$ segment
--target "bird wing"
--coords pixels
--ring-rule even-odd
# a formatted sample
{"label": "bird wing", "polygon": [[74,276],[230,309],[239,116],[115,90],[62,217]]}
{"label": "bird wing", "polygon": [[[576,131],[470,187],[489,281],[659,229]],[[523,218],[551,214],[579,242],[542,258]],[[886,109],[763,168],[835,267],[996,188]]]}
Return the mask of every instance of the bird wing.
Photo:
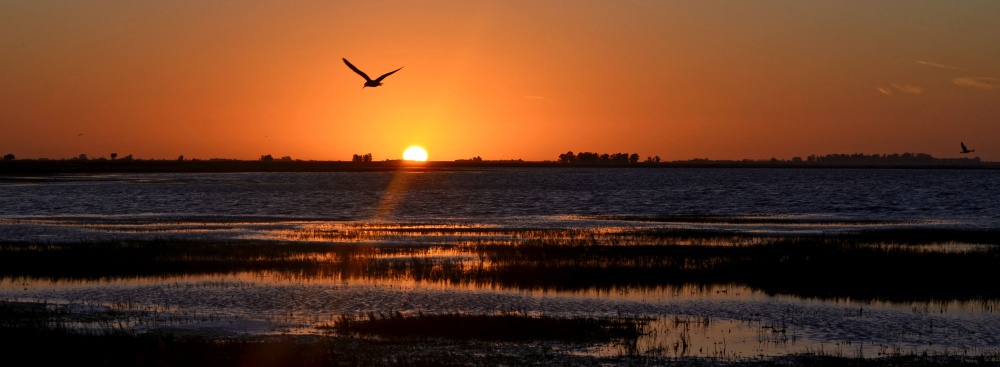
{"label": "bird wing", "polygon": [[395,70],[382,75],[374,81],[379,82],[380,82],[385,78],[390,75],[402,69],[402,67]]}
{"label": "bird wing", "polygon": [[968,150],[964,143],[965,142],[960,142],[961,146],[963,151],[967,151]]}
{"label": "bird wing", "polygon": [[367,81],[371,81],[373,79],[370,79],[368,75],[363,72],[350,63],[346,58],[342,58],[342,59],[349,68],[355,72],[360,75]]}

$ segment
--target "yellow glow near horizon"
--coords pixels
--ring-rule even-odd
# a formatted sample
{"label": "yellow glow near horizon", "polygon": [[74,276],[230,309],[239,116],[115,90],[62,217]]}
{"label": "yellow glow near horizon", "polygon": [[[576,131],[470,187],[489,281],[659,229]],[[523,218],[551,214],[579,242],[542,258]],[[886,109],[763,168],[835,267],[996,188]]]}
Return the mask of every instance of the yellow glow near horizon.
{"label": "yellow glow near horizon", "polygon": [[411,146],[404,151],[403,156],[403,160],[414,161],[426,161],[428,157],[428,154],[426,150],[419,146]]}

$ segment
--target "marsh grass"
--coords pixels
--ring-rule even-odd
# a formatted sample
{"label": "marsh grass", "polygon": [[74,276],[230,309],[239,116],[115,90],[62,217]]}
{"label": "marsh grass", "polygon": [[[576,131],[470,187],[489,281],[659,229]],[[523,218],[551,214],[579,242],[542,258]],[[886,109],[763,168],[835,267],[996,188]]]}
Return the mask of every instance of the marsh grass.
{"label": "marsh grass", "polygon": [[465,314],[461,313],[404,315],[400,313],[369,313],[365,315],[341,315],[332,326],[326,327],[342,334],[354,334],[375,335],[389,337],[430,337],[454,339],[470,339],[516,341],[554,340],[570,342],[606,343],[615,340],[629,340],[633,343],[643,334],[643,330],[648,323],[648,319],[623,317],[607,318],[593,318],[581,317],[561,318],[546,316],[532,316],[520,313],[507,313],[488,315]]}
{"label": "marsh grass", "polygon": [[[0,342],[3,364],[126,366],[485,366],[599,365],[608,366],[665,365],[694,366],[856,366],[860,367],[905,366],[1000,366],[1000,356],[992,354],[973,356],[946,355],[934,356],[903,354],[875,358],[824,351],[770,358],[695,357],[648,354],[630,353],[608,356],[590,355],[564,343],[601,343],[632,340],[644,333],[648,320],[631,318],[556,318],[513,313],[493,315],[471,315],[453,314],[404,316],[398,313],[342,316],[336,326],[338,333],[316,336],[264,336],[218,337],[162,332],[136,333],[110,325],[104,330],[79,331],[63,327],[51,321],[72,318],[72,311],[41,303],[0,302]],[[674,324],[707,323],[711,320],[674,318]],[[680,355],[688,336],[678,335],[676,355]]]}
{"label": "marsh grass", "polygon": [[379,247],[363,245],[332,246],[319,243],[281,243],[248,241],[228,242],[155,240],[150,241],[90,242],[64,244],[0,243],[0,275],[15,277],[25,276],[53,279],[93,279],[123,277],[183,275],[188,274],[222,274],[253,271],[279,271],[319,276],[331,272],[340,273],[356,264],[350,260],[360,257],[370,258],[387,254],[418,254],[427,252],[428,246],[407,246]]}
{"label": "marsh grass", "polygon": [[[987,281],[1000,266],[1000,238],[995,231],[933,230],[886,230],[803,236],[755,236],[692,231],[638,230],[632,231],[529,231],[505,240],[457,241],[453,244],[425,244],[397,245],[246,241],[236,242],[140,241],[58,244],[0,243],[0,277],[30,277],[54,279],[80,279],[197,274],[228,274],[240,272],[275,272],[302,277],[350,279],[400,279],[460,285],[496,286],[505,288],[543,290],[608,290],[616,288],[698,285],[742,285],[772,294],[789,294],[804,297],[911,301],[1000,299],[1000,283]],[[928,250],[924,244],[963,249],[955,251]]]}
{"label": "marsh grass", "polygon": [[479,282],[531,289],[576,289],[591,288],[606,289],[623,286],[649,287],[667,285],[700,284],[740,284],[772,293],[788,293],[806,297],[914,300],[1000,298],[1000,285],[984,281],[1000,264],[1000,247],[986,247],[979,250],[959,252],[936,252],[908,246],[879,246],[836,237],[773,238],[764,244],[726,247],[713,246],[661,245],[624,247],[539,241],[512,246],[486,244],[473,246],[473,250],[491,261],[493,267],[469,272]]}
{"label": "marsh grass", "polygon": [[596,356],[578,353],[562,344],[530,341],[471,340],[403,337],[303,336],[235,337],[222,338],[164,333],[149,333],[128,335],[112,333],[81,333],[65,330],[17,327],[12,329],[0,324],[0,342],[3,352],[1,362],[5,365],[30,365],[143,366],[212,366],[216,367],[297,366],[458,366],[643,366],[660,365],[708,367],[712,366],[755,367],[777,366],[792,367],[831,366],[880,367],[898,366],[955,367],[1000,365],[1000,356],[937,356],[903,355],[875,358],[866,358],[823,352],[770,358],[683,357],[630,354],[610,356]]}

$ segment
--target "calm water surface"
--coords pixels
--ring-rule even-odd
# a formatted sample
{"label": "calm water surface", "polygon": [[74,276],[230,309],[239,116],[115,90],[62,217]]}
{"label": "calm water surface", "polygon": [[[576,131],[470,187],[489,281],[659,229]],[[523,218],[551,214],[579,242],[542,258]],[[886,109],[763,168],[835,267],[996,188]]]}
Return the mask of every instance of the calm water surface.
{"label": "calm water surface", "polygon": [[[691,169],[493,169],[421,172],[86,175],[46,177],[5,177],[0,180],[0,236],[7,241],[75,242],[114,239],[246,239],[288,241],[369,242],[376,244],[450,244],[509,236],[511,231],[547,229],[619,230],[623,228],[695,228],[750,233],[813,233],[887,227],[931,227],[1000,229],[1000,172],[989,170]],[[486,313],[508,311],[562,315],[612,316],[622,314],[654,317],[651,334],[639,347],[664,354],[749,356],[815,351],[871,356],[898,352],[976,354],[995,352],[1000,344],[1000,321],[995,300],[925,303],[895,303],[811,300],[764,294],[736,286],[641,288],[563,292],[448,285],[404,280],[305,278],[273,273],[234,274],[80,281],[20,278],[0,278],[0,298],[140,313],[130,323],[138,329],[174,328],[231,333],[309,333],[341,314],[373,311]],[[316,233],[342,233],[351,228],[367,228],[355,236],[323,237]],[[690,219],[715,216],[749,218],[739,221]],[[456,234],[455,227],[478,230]],[[675,347],[686,339],[687,350]],[[595,353],[615,353],[601,348]]]}
{"label": "calm water surface", "polygon": [[[178,174],[64,176],[41,178],[9,178],[0,182],[0,218],[5,238],[30,240],[44,234],[50,241],[86,240],[101,233],[48,228],[42,233],[31,231],[30,224],[57,225],[63,221],[74,223],[190,223],[233,222],[274,223],[294,221],[361,221],[487,224],[509,226],[538,227],[590,225],[582,220],[590,216],[756,215],[819,220],[865,220],[928,225],[1000,229],[1000,172],[993,170],[692,169],[498,169],[436,172]],[[220,236],[240,235],[238,229]]]}

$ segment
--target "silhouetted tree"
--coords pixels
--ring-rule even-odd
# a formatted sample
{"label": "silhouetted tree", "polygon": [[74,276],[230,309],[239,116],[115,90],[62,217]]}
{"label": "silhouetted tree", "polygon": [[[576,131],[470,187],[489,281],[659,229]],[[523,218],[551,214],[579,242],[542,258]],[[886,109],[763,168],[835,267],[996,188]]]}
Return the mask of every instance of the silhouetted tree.
{"label": "silhouetted tree", "polygon": [[184,161],[184,157],[185,156],[181,155],[176,159],[179,161]]}
{"label": "silhouetted tree", "polygon": [[265,155],[263,155],[260,157],[260,161],[272,161],[275,159],[269,154]]}
{"label": "silhouetted tree", "polygon": [[598,153],[590,152],[581,152],[577,154],[577,162],[582,163],[595,163],[600,160],[600,156]]}
{"label": "silhouetted tree", "polygon": [[84,161],[90,160],[89,159],[86,154],[81,154],[75,159],[79,160]]}
{"label": "silhouetted tree", "polygon": [[372,162],[373,160],[373,155],[370,153],[368,153],[362,156],[363,163],[364,162]]}
{"label": "silhouetted tree", "polygon": [[634,153],[629,156],[629,162],[632,163],[636,163],[639,161],[640,157],[637,153]]}
{"label": "silhouetted tree", "polygon": [[615,153],[610,156],[610,161],[613,163],[624,164],[629,162],[629,154],[627,153]]}
{"label": "silhouetted tree", "polygon": [[289,156],[284,156],[279,159],[282,161],[292,161],[292,158]]}
{"label": "silhouetted tree", "polygon": [[16,160],[15,159],[15,155],[10,153],[3,156],[3,160],[8,161]]}
{"label": "silhouetted tree", "polygon": [[571,151],[566,152],[568,153],[560,154],[559,157],[559,162],[572,164],[577,162],[577,156]]}
{"label": "silhouetted tree", "polygon": [[113,152],[113,153],[110,154],[111,160],[115,160],[117,158],[118,154]]}
{"label": "silhouetted tree", "polygon": [[362,162],[363,160],[362,156],[357,154],[353,154],[352,158],[352,162]]}
{"label": "silhouetted tree", "polygon": [[129,154],[127,155],[120,160],[127,161],[132,161],[133,159],[133,155],[131,154]]}

